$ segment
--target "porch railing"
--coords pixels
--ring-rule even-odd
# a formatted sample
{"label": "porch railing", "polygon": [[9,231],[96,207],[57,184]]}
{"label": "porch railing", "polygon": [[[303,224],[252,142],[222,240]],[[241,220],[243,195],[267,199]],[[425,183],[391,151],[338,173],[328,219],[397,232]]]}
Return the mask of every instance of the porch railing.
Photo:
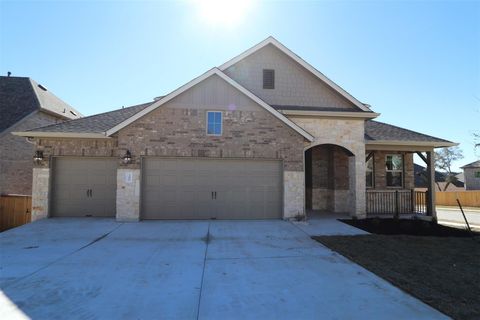
{"label": "porch railing", "polygon": [[366,195],[366,207],[367,215],[374,215],[378,216],[384,215],[391,216],[389,215],[398,216],[404,214],[426,214],[426,192],[423,192],[411,190],[367,190]]}

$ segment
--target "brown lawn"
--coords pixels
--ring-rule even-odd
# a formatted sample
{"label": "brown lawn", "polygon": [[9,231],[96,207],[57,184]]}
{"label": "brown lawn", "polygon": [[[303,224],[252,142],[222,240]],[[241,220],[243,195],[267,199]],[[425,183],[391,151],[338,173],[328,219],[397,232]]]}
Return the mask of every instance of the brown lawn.
{"label": "brown lawn", "polygon": [[381,235],[374,234],[361,236],[321,236],[313,238],[330,248],[381,277],[433,307],[456,319],[480,319],[480,237],[443,237],[400,235]]}

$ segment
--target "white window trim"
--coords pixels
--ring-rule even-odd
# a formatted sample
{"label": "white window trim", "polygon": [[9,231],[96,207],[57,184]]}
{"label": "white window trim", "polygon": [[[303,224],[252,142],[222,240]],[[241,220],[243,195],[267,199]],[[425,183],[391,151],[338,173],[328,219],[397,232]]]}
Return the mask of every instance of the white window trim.
{"label": "white window trim", "polygon": [[[215,110],[207,110],[206,113],[205,122],[206,120],[206,135],[209,136],[222,136],[223,134],[223,111]],[[211,112],[216,113],[220,113],[221,115],[220,129],[220,134],[209,134],[208,131],[208,114]]]}
{"label": "white window trim", "polygon": [[[396,153],[397,154],[386,154],[385,157],[385,184],[387,188],[398,189],[403,189],[404,187],[405,171],[404,160],[404,156],[405,155]],[[402,168],[399,170],[388,170],[386,166],[387,160],[387,158],[390,156],[400,156],[402,160]],[[387,174],[388,172],[392,172],[392,173],[396,172],[400,172],[402,174],[401,181],[401,185],[399,186],[388,186],[387,183]]]}

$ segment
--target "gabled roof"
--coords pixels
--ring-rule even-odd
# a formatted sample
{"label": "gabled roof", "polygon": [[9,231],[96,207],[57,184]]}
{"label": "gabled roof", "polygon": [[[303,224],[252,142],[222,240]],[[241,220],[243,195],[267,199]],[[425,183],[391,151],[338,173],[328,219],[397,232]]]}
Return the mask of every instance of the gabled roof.
{"label": "gabled roof", "polygon": [[426,145],[436,147],[447,147],[457,145],[457,144],[450,141],[438,138],[413,131],[392,125],[372,120],[367,120],[365,123],[365,140],[366,144],[379,144],[400,145],[409,144]]}
{"label": "gabled roof", "polygon": [[477,160],[477,161],[470,163],[461,167],[462,169],[467,168],[480,168],[480,160]]}
{"label": "gabled roof", "polygon": [[268,45],[272,45],[274,46],[288,56],[325,83],[331,87],[332,89],[340,94],[356,106],[361,110],[367,112],[372,112],[366,105],[362,103],[351,95],[346,91],[331,80],[304,60],[282,44],[277,40],[271,36],[249,49],[237,56],[228,61],[220,66],[219,69],[223,71],[228,68],[259,50]]}
{"label": "gabled roof", "polygon": [[151,112],[174,98],[197,84],[214,75],[217,75],[228,83],[276,117],[308,140],[313,142],[314,137],[310,134],[273,108],[258,97],[229,77],[227,75],[217,68],[213,68],[207,72],[191,81],[155,102],[143,110],[134,115],[128,119],[120,123],[114,127],[106,131],[106,135],[110,136],[140,118]]}
{"label": "gabled roof", "polygon": [[261,107],[269,112],[308,140],[313,141],[314,137],[246,89],[225,74],[217,68],[214,68],[167,95],[152,102],[127,108],[70,121],[63,123],[30,130],[25,132],[17,132],[13,134],[24,136],[46,136],[79,137],[102,138],[109,137],[130,124],[158,108],[195,85],[214,75],[218,76],[251,99]]}
{"label": "gabled roof", "polygon": [[78,111],[51,93],[48,89],[27,77],[12,77],[0,76],[0,132],[4,131],[34,111],[41,110],[63,119],[74,119],[82,116]]}

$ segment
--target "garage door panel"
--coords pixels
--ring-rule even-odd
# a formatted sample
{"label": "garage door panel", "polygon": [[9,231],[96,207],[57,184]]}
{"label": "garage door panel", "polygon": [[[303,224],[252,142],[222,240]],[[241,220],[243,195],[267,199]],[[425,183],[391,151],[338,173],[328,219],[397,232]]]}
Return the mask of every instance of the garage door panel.
{"label": "garage door panel", "polygon": [[[52,206],[52,216],[65,217],[73,217],[94,216],[103,217],[107,216],[111,217],[115,216],[116,210],[116,173],[117,163],[116,159],[110,158],[68,158],[56,157],[53,161]],[[86,191],[91,189],[91,195]]]}
{"label": "garage door panel", "polygon": [[[143,163],[142,216],[146,219],[247,219],[282,218],[282,166],[280,161],[242,160],[183,158],[171,159],[146,157]],[[216,192],[216,197],[212,196],[212,192]]]}

